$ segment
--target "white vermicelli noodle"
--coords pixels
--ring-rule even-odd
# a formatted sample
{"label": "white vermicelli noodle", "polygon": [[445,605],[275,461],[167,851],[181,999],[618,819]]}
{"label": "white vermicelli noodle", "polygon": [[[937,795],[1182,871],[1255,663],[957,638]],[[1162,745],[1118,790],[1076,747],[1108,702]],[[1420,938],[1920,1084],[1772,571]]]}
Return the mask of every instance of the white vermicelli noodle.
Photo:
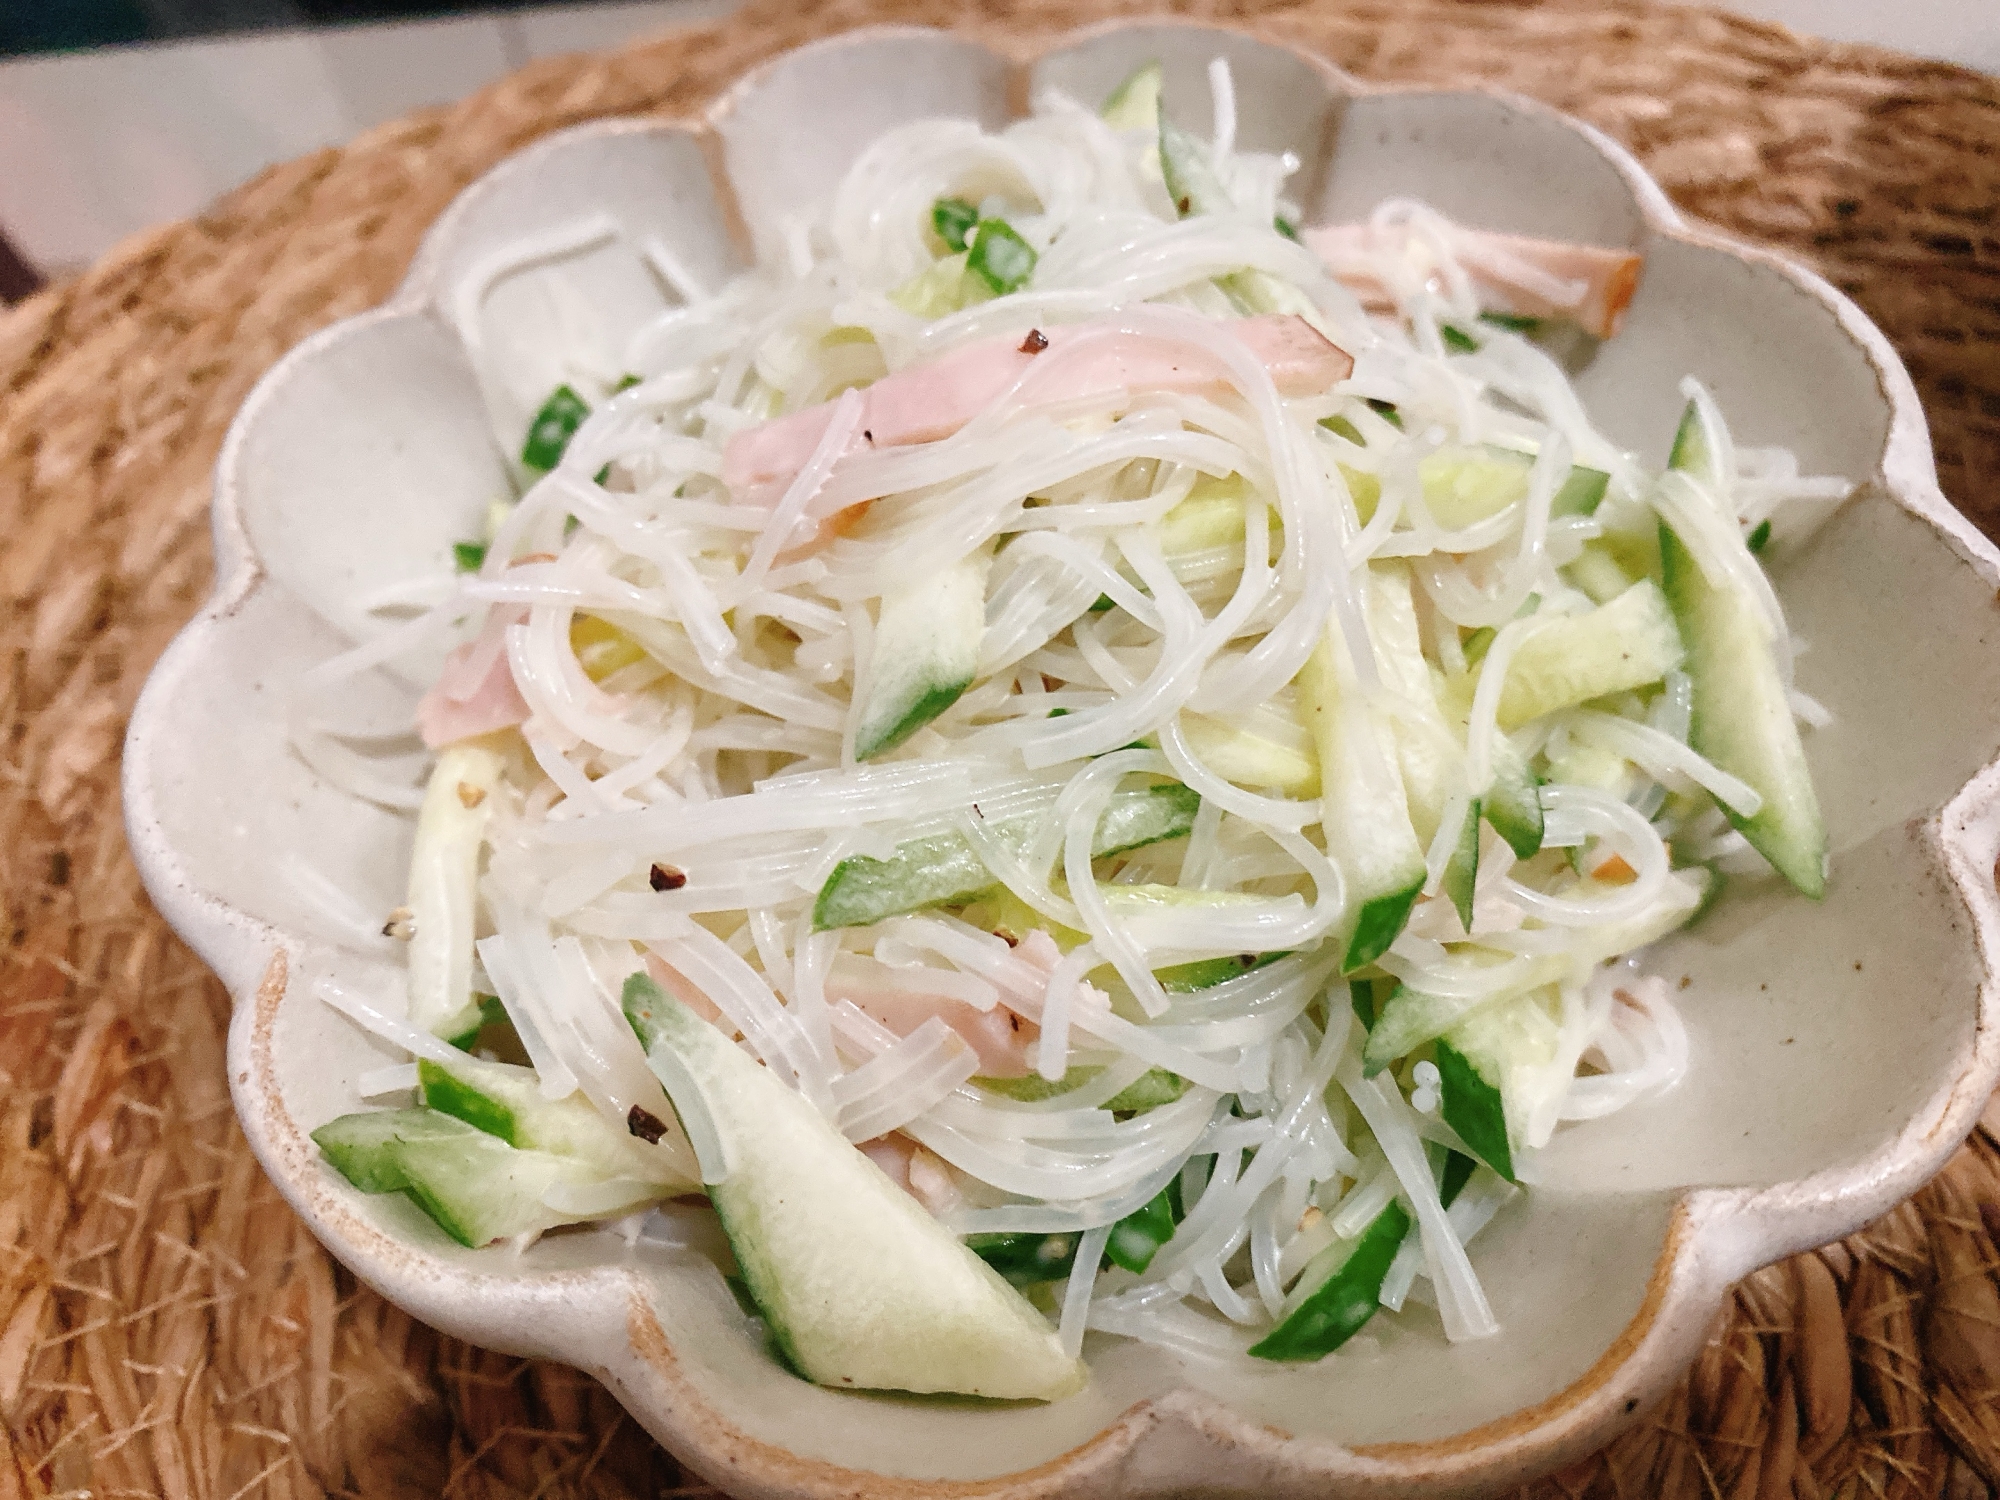
{"label": "white vermicelli noodle", "polygon": [[[1686,388],[1710,464],[1657,477],[1597,429],[1549,338],[1492,317],[1482,287],[1579,307],[1592,263],[1460,228],[1415,201],[1385,201],[1327,263],[1288,231],[1287,158],[1238,150],[1233,78],[1218,60],[1198,192],[1169,199],[1159,140],[1055,96],[998,132],[957,119],[895,126],[783,226],[781,260],[709,287],[681,248],[598,215],[548,229],[474,265],[447,302],[522,492],[496,512],[463,576],[417,568],[350,608],[353,648],[307,675],[286,709],[293,745],[327,782],[432,823],[408,703],[428,744],[484,745],[506,768],[469,877],[479,936],[461,965],[511,1029],[541,1105],[580,1100],[619,1132],[679,1116],[682,1176],[715,1184],[733,1169],[684,1063],[641,1049],[620,1008],[636,974],[712,1023],[914,1192],[954,1234],[1069,1237],[1053,1335],[1074,1356],[1091,1329],[1209,1358],[1239,1358],[1341,1267],[1372,1225],[1411,1224],[1376,1296],[1392,1312],[1429,1302],[1455,1342],[1498,1330],[1469,1248],[1556,1132],[1673,1088],[1693,1054],[1671,991],[1633,955],[1689,919],[1718,869],[1762,866],[1739,834],[1773,799],[1705,738],[1695,664],[1607,684],[1531,642],[1641,582],[1664,518],[1713,588],[1734,591],[1804,724],[1831,717],[1791,680],[1796,643],[1754,549],[1803,537],[1852,489],[1779,449],[1737,446],[1705,389]],[[567,372],[540,412],[496,327],[497,285],[531,270],[572,329],[532,367]],[[561,276],[577,256],[628,253],[662,301],[618,336]],[[375,913],[303,864],[286,886],[341,941],[380,960],[407,914]],[[444,1067],[463,1054],[368,998],[323,980],[314,992],[402,1057]],[[1454,1113],[1445,1047],[1500,1048],[1479,1085],[1505,1101],[1498,1143]],[[549,1189],[544,1214],[602,1220],[664,1193],[609,1171]],[[1496,820],[1526,758],[1541,847]],[[1400,892],[1413,913],[1358,955],[1359,924]],[[1524,724],[1509,673],[1530,665],[1557,684]],[[413,1063],[392,1060],[355,1080],[369,1098],[411,1089]],[[1381,805],[1349,808],[1346,765]],[[1008,286],[995,245],[1027,268]]]}

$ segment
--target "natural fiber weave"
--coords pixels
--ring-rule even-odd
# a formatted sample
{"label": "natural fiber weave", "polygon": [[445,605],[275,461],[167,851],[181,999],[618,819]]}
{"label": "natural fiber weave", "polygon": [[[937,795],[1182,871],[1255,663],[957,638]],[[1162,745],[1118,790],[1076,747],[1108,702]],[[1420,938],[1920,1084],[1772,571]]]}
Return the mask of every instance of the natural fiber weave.
{"label": "natural fiber weave", "polygon": [[[208,474],[224,427],[256,376],[306,333],[378,301],[394,286],[425,226],[464,183],[536,135],[598,114],[693,109],[748,64],[811,35],[885,17],[1004,31],[1055,29],[1138,8],[1119,0],[847,0],[807,7],[767,0],[739,18],[603,57],[548,60],[479,93],[266,173],[197,221],[154,230],[0,320],[0,590],[8,620],[0,841],[9,934],[0,977],[0,1497],[45,1495],[535,1495],[700,1493],[592,1381],[564,1368],[484,1354],[414,1325],[333,1266],[263,1179],[231,1117],[222,1068],[227,997],[149,908],[122,842],[116,784],[118,741],[146,670],[209,589]],[[1265,25],[1368,78],[1506,84],[1581,115],[1631,145],[1687,209],[1813,260],[1880,322],[1911,367],[1930,415],[1945,491],[1992,534],[2000,517],[2000,86],[1991,78],[1715,15],[1605,0],[1323,0],[1302,4],[1209,0],[1186,10]],[[1938,1181],[1862,1235],[1752,1277],[1689,1380],[1648,1423],[1534,1493],[1768,1499],[1831,1495],[1990,1496],[2000,1476],[2000,1145],[1982,1131]]]}

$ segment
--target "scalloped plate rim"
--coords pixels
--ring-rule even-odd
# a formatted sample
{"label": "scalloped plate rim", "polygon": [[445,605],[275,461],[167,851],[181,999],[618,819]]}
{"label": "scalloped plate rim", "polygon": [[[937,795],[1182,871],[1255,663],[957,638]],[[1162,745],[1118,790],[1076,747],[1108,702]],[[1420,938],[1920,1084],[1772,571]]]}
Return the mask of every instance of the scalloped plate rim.
{"label": "scalloped plate rim", "polygon": [[[1136,1404],[1085,1443],[1034,1468],[979,1481],[905,1480],[802,1456],[742,1432],[712,1410],[681,1373],[646,1280],[627,1267],[607,1266],[550,1274],[546,1282],[586,1293],[587,1318],[570,1309],[567,1340],[513,1339],[513,1351],[561,1358],[603,1378],[644,1424],[699,1471],[744,1493],[823,1496],[837,1493],[1017,1497],[1172,1488],[1187,1439],[1225,1458],[1230,1479],[1271,1494],[1321,1493],[1330,1481],[1380,1495],[1499,1488],[1583,1455],[1676,1375],[1698,1349],[1732,1282],[1754,1268],[1866,1223],[1932,1176],[1971,1129],[2000,1075],[2000,903],[1989,875],[2000,844],[2000,759],[1973,775],[1923,826],[1971,922],[1982,973],[1972,1040],[1959,1068],[1895,1136],[1859,1160],[1767,1186],[1681,1191],[1638,1314],[1583,1375],[1539,1404],[1440,1440],[1355,1446],[1287,1434],[1241,1416],[1219,1399],[1185,1388]],[[2000,553],[1941,495],[1916,390],[1885,336],[1841,292],[1790,257],[1684,218],[1634,156],[1600,129],[1504,88],[1364,83],[1276,34],[1182,17],[1119,17],[1015,46],[986,32],[889,25],[840,32],[762,60],[693,117],[609,117],[552,132],[497,163],[458,193],[426,233],[401,284],[385,304],[319,329],[276,361],[242,403],[217,458],[212,516],[218,582],[210,599],[156,662],[130,718],[122,778],[128,838],[147,889],[172,926],[226,982],[236,1003],[226,1046],[232,1096],[253,1150],[288,1202],[358,1276],[423,1318],[499,1348],[439,1301],[486,1281],[397,1242],[360,1216],[328,1185],[304,1134],[279,1097],[268,1041],[292,958],[317,948],[196,888],[163,830],[150,771],[154,724],[182,681],[201,670],[209,636],[256,593],[266,576],[245,528],[235,470],[258,411],[294,369],[326,344],[381,320],[436,317],[435,281],[457,228],[483,195],[543,157],[610,136],[661,133],[693,137],[715,168],[716,128],[766,72],[801,53],[911,35],[968,42],[1005,62],[1017,86],[1037,59],[1123,28],[1168,26],[1241,36],[1299,56],[1344,97],[1481,95],[1580,135],[1619,173],[1648,231],[1773,267],[1830,311],[1866,358],[1891,418],[1878,469],[1889,499],[1927,525],[1960,561],[2000,588]],[[624,1338],[623,1359],[589,1359],[590,1327]],[[519,1280],[495,1281],[512,1292],[534,1292]]]}

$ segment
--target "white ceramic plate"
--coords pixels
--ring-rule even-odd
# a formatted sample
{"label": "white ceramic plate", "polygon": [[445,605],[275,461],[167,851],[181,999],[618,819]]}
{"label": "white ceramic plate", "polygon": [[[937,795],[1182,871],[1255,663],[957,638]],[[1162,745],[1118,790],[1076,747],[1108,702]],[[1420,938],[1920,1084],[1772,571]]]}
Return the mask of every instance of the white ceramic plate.
{"label": "white ceramic plate", "polygon": [[[394,300],[311,338],[270,371],[240,412],[218,466],[214,512],[218,592],[161,661],[132,719],[124,782],[131,840],[154,901],[237,997],[227,1059],[242,1125],[271,1177],[334,1254],[392,1300],[439,1328],[488,1347],[569,1361],[602,1378],[647,1428],[709,1478],[740,1495],[1130,1495],[1200,1488],[1217,1495],[1456,1494],[1515,1481],[1583,1453],[1665,1388],[1698,1347],[1732,1281],[1762,1263],[1853,1229],[1913,1190],[1965,1136],[1999,1073],[1992,949],[2000,930],[1991,874],[2000,844],[1999,556],[1939,495],[1917,398],[1895,354],[1849,302],[1797,265],[1686,224],[1625,152],[1593,131],[1516,97],[1366,88],[1296,53],[1231,32],[1133,24],[1083,34],[1033,58],[1011,59],[944,34],[899,29],[853,34],[776,59],[691,125],[610,121],[555,135],[490,172],[443,216]],[[469,319],[519,377],[493,400],[529,402],[555,379],[533,363],[552,309],[568,301],[622,324],[662,304],[635,246],[654,237],[696,278],[713,286],[889,124],[946,113],[997,125],[1043,84],[1096,100],[1135,64],[1157,56],[1190,123],[1207,120],[1206,61],[1219,52],[1233,63],[1245,146],[1300,154],[1295,188],[1315,221],[1361,216],[1385,195],[1416,196],[1475,226],[1642,249],[1646,271],[1626,329],[1579,376],[1580,391],[1610,435],[1660,461],[1687,372],[1709,383],[1745,440],[1792,446],[1807,471],[1865,477],[1864,493],[1775,573],[1807,654],[1800,684],[1839,716],[1809,747],[1833,835],[1833,890],[1820,906],[1775,889],[1743,893],[1658,952],[1693,1032],[1694,1066],[1672,1095],[1561,1137],[1543,1158],[1545,1182],[1481,1238],[1477,1259],[1505,1332],[1456,1349],[1419,1316],[1371,1326],[1380,1343],[1309,1366],[1246,1371],[1094,1336],[1090,1388],[1057,1405],[1008,1407],[826,1392],[769,1361],[712,1265],[688,1251],[591,1232],[551,1236],[526,1254],[456,1249],[400,1197],[362,1197],[322,1165],[306,1131],[359,1105],[354,1079],[388,1056],[307,992],[313,976],[377,977],[396,956],[368,928],[401,900],[409,822],[331,789],[288,750],[284,707],[300,675],[344,645],[370,592],[449,567],[449,551],[506,483],[473,376],[447,313],[496,243],[608,210],[623,226],[616,242],[503,279]],[[384,675],[354,687],[352,708],[408,709],[415,690]]]}

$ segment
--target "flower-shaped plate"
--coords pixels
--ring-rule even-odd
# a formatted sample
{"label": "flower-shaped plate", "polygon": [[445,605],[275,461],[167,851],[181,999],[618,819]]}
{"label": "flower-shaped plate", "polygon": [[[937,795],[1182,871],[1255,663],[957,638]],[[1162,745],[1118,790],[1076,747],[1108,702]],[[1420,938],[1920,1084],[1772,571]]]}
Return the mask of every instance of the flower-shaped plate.
{"label": "flower-shaped plate", "polygon": [[[740,1496],[1461,1495],[1513,1483],[1586,1452],[1665,1390],[1701,1344],[1732,1281],[1761,1264],[1852,1230],[1920,1185],[1967,1133],[1997,1079],[1994,860],[2000,849],[2000,556],[1940,496],[1915,391],[1885,340],[1842,295],[1798,265],[1685,222],[1626,152],[1591,129],[1514,96],[1365,87],[1308,57],[1240,33],[1169,24],[1114,24],[1017,57],[942,32],[858,31],[778,57],[692,122],[605,121],[552,136],[492,170],[440,219],[394,300],[310,338],[268,373],[241,410],[219,461],[213,501],[218,590],[160,662],[133,717],[124,766],[129,835],[154,901],[236,996],[227,1065],[242,1126],[267,1171],[329,1249],[366,1282],[431,1325],[480,1344],[584,1367],[693,1468]],[[397,958],[371,927],[400,902],[411,820],[342,794],[288,748],[287,706],[302,676],[364,629],[369,598],[450,567],[450,542],[473,533],[507,477],[487,412],[513,423],[555,382],[559,330],[624,328],[675,299],[642,250],[663,247],[683,279],[712,288],[750,256],[782,254],[783,218],[809,208],[877,132],[912,117],[954,115],[998,127],[1045,86],[1095,101],[1140,61],[1159,58],[1186,124],[1207,120],[1206,63],[1220,53],[1233,65],[1243,146],[1298,153],[1293,189],[1313,222],[1359,218],[1387,195],[1418,197],[1472,226],[1642,250],[1645,272],[1626,326],[1575,378],[1608,434],[1660,462],[1690,372],[1712,386],[1744,440],[1791,446],[1807,471],[1860,477],[1863,493],[1773,571],[1797,631],[1812,644],[1798,678],[1838,719],[1808,744],[1833,835],[1833,886],[1822,905],[1754,885],[1657,950],[1693,1034],[1690,1075],[1671,1094],[1560,1137],[1541,1159],[1542,1181],[1481,1238],[1477,1262],[1505,1331],[1455,1348],[1424,1315],[1377,1321],[1367,1339],[1314,1366],[1248,1369],[1093,1335],[1089,1388],[1055,1405],[999,1405],[823,1391],[769,1359],[711,1262],[684,1246],[590,1231],[550,1236],[525,1253],[455,1248],[399,1196],[362,1197],[322,1163],[306,1132],[357,1106],[356,1076],[393,1058],[309,994],[316,975],[379,983]],[[412,685],[379,672],[347,684],[341,709],[393,719],[414,703]],[[550,255],[493,277],[497,246],[552,235]],[[605,216],[615,233],[564,253],[564,227]],[[464,341],[479,340],[506,388],[480,390]]]}

